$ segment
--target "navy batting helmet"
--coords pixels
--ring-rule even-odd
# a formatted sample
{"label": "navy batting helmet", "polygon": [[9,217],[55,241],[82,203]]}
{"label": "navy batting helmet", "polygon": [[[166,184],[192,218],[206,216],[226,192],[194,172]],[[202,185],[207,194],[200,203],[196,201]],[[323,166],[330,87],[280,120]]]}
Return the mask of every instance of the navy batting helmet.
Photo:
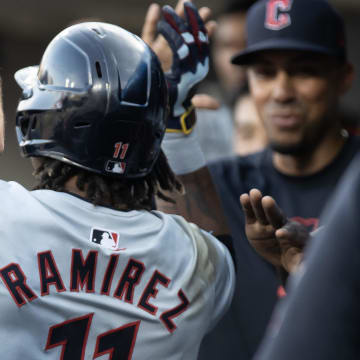
{"label": "navy batting helmet", "polygon": [[131,33],[117,26],[103,23],[88,22],[75,25],[64,30],[53,39],[46,49],[39,66],[30,67],[17,71],[14,78],[22,88],[23,93],[18,105],[16,116],[16,128],[19,144],[23,155],[49,157],[104,175],[126,177],[139,177],[147,175],[151,170],[159,154],[166,126],[167,110],[167,88],[163,72],[157,57],[143,41]]}

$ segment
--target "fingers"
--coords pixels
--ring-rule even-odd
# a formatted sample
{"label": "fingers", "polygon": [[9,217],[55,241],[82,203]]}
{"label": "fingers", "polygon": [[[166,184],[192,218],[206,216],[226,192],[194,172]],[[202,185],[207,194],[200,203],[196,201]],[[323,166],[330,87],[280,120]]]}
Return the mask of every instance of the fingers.
{"label": "fingers", "polygon": [[206,7],[203,7],[199,9],[199,14],[201,18],[204,23],[210,19],[212,12],[210,8]]}
{"label": "fingers", "polygon": [[259,221],[263,225],[272,225],[276,229],[283,227],[287,221],[285,216],[272,197],[268,196],[263,197],[261,192],[257,189],[251,189],[249,194],[241,194],[240,201],[246,216],[247,220],[251,222]]}
{"label": "fingers", "polygon": [[151,46],[151,45],[155,40],[157,32],[157,24],[160,19],[161,15],[161,9],[159,5],[155,3],[154,3],[149,6],[149,7],[146,15],[144,24],[142,29],[141,36],[142,40],[146,42],[147,44]]}
{"label": "fingers", "polygon": [[245,214],[246,223],[249,224],[255,223],[257,221],[264,225],[268,224],[264,210],[261,202],[262,196],[261,192],[257,189],[251,189],[249,194],[242,194],[240,197],[240,202],[242,206],[243,210]]}
{"label": "fingers", "polygon": [[248,194],[245,193],[240,196],[240,202],[245,215],[245,220],[246,224],[252,224],[256,222],[256,220],[257,220],[250,201],[250,198]]}
{"label": "fingers", "polygon": [[282,265],[288,273],[292,273],[296,272],[300,265],[302,261],[303,257],[303,252],[297,248],[291,247],[284,251],[283,250],[281,257],[281,261]]}
{"label": "fingers", "polygon": [[207,32],[209,38],[212,38],[211,37],[214,33],[217,27],[217,25],[216,21],[210,20],[212,21],[207,21],[205,24],[205,25]]}
{"label": "fingers", "polygon": [[273,198],[269,196],[264,196],[262,199],[262,206],[264,210],[265,215],[269,223],[273,225],[275,228],[279,228],[283,226],[286,222],[286,218],[279,207],[278,206]]}
{"label": "fingers", "polygon": [[[204,23],[198,12],[197,8],[190,2],[184,2],[183,5],[185,14],[185,18],[180,17],[178,13],[169,5],[165,5],[162,9],[162,18],[158,23],[158,31],[167,41],[172,50],[172,56],[173,63],[171,69],[172,75],[178,76],[182,71],[194,73],[198,73],[205,77],[208,71],[209,42]],[[210,10],[205,10],[203,16],[208,16]],[[199,63],[202,65],[198,68]]]}
{"label": "fingers", "polygon": [[[185,16],[187,23],[190,24],[190,27],[196,39],[197,36],[198,38],[198,33],[201,31],[204,37],[206,33],[206,27],[205,29],[204,21],[197,9],[191,2],[185,2],[184,4]],[[205,17],[207,12],[205,7],[203,12]],[[210,11],[209,7],[208,9],[207,7],[208,11]]]}
{"label": "fingers", "polygon": [[[188,28],[191,32],[193,34],[194,40],[201,55],[204,61],[208,57],[209,51],[209,40],[207,34],[207,30],[205,26],[204,22],[197,9],[191,2],[185,2],[184,6],[185,10],[186,21],[189,25]],[[204,8],[204,16],[208,16],[207,14],[211,10]]]}
{"label": "fingers", "polygon": [[[261,256],[274,265],[282,265],[288,272],[292,272],[296,270],[300,263],[303,255],[302,250],[309,236],[307,229],[302,225],[293,221],[288,221],[286,217],[278,206],[273,198],[269,196],[262,196],[262,193],[257,189],[251,189],[249,193],[240,195],[240,202],[245,214],[246,228],[246,233],[250,243]],[[258,224],[265,225],[259,227]]]}
{"label": "fingers", "polygon": [[192,99],[192,104],[193,104],[195,108],[202,109],[215,110],[219,108],[220,104],[218,100],[211,96],[204,94],[196,94]]}
{"label": "fingers", "polygon": [[283,227],[278,229],[277,229],[275,233],[276,237],[278,240],[283,242],[291,240],[291,235],[287,229]]}
{"label": "fingers", "polygon": [[215,30],[217,26],[217,25],[216,21],[212,20],[209,20],[212,14],[212,12],[210,8],[206,7],[203,7],[199,9],[199,14],[202,20],[205,24],[205,28],[209,38],[210,37],[211,37]]}
{"label": "fingers", "polygon": [[181,50],[187,50],[182,52],[178,54],[178,52],[184,43],[183,37],[179,34],[177,24],[173,21],[173,17],[170,13],[163,9],[163,13],[167,13],[166,17],[166,21],[161,20],[158,24],[158,29],[159,33],[163,35],[173,52],[174,57],[180,56],[181,59],[187,56],[188,52],[188,49],[184,48]]}
{"label": "fingers", "polygon": [[307,228],[301,224],[294,221],[287,221],[285,225],[281,228],[277,230],[276,234],[275,234],[281,245],[283,247],[293,246],[303,250],[310,237],[310,234]]}
{"label": "fingers", "polygon": [[[163,19],[160,20],[157,27],[159,32],[167,42],[167,46],[168,46],[172,49],[172,53],[167,55],[168,59],[171,56],[173,64],[172,68],[180,72],[179,63],[180,59],[186,58],[189,53],[189,50],[187,46],[183,46],[185,41],[181,34],[186,32],[186,27],[183,19],[169,6],[165,5],[162,10]],[[162,61],[163,69],[164,67],[164,61]],[[164,49],[167,47],[162,47]],[[161,56],[158,57],[161,59]]]}
{"label": "fingers", "polygon": [[173,10],[171,6],[167,5],[165,5],[162,9],[162,13],[164,18],[169,25],[178,33],[183,33],[187,31],[183,18],[178,15],[176,11]]}
{"label": "fingers", "polygon": [[262,193],[257,189],[251,189],[249,193],[250,200],[253,211],[257,219],[261,224],[265,225],[269,224],[269,222],[265,214],[265,212],[262,203]]}
{"label": "fingers", "polygon": [[181,17],[184,17],[184,4],[186,1],[191,2],[191,0],[179,0],[175,8],[175,12]]}
{"label": "fingers", "polygon": [[[207,31],[209,37],[211,37],[215,30],[217,25],[216,21],[210,20],[209,20],[212,14],[212,12],[210,8],[206,7],[201,7],[199,10],[199,14],[202,20],[205,24],[205,27]],[[175,12],[181,17],[184,17],[184,4],[186,0],[180,0],[177,4],[175,8]],[[186,2],[191,2],[192,1],[188,0]]]}

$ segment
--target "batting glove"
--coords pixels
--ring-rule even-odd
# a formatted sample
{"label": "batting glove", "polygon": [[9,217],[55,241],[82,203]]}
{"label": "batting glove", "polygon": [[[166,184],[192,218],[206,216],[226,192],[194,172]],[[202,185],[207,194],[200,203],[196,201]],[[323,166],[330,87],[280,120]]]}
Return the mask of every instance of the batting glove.
{"label": "batting glove", "polygon": [[205,26],[195,6],[189,2],[185,2],[184,6],[185,20],[178,16],[174,10],[168,5],[162,8],[162,14],[163,16],[158,25],[158,31],[164,36],[172,50],[173,56],[173,61],[172,66],[169,72],[165,74],[169,91],[170,115],[168,121],[167,132],[190,134],[194,127],[195,123],[195,117],[193,113],[194,108],[191,103],[191,99],[195,93],[197,84],[204,79],[208,72],[209,68],[209,42]]}

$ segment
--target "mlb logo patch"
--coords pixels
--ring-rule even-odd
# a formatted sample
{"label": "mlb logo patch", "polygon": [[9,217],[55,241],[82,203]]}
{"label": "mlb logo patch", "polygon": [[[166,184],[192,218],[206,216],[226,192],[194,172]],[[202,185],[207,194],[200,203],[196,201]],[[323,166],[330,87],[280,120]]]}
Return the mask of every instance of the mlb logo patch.
{"label": "mlb logo patch", "polygon": [[127,165],[123,162],[121,162],[113,161],[109,160],[106,164],[105,169],[107,172],[119,174],[123,174],[125,170],[126,166]]}
{"label": "mlb logo patch", "polygon": [[121,249],[119,247],[119,233],[108,230],[100,229],[96,228],[92,228],[90,237],[90,241],[99,245],[115,251],[125,250],[125,248]]}

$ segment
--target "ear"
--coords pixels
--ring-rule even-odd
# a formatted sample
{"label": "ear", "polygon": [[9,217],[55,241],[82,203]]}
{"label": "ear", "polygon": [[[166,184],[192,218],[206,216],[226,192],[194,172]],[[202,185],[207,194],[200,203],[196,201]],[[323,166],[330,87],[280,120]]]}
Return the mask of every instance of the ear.
{"label": "ear", "polygon": [[342,95],[349,91],[351,87],[355,77],[355,70],[353,64],[349,63],[346,63],[343,67],[343,68],[341,72],[341,77],[339,89],[339,95]]}

